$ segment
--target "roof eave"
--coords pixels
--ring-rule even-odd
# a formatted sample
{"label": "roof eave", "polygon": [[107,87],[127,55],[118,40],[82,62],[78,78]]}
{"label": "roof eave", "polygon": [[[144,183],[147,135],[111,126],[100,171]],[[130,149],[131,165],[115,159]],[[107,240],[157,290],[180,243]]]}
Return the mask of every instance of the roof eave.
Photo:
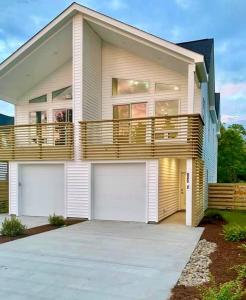
{"label": "roof eave", "polygon": [[168,49],[170,53],[178,54],[178,58],[182,59],[187,62],[204,62],[203,56],[197,53],[183,48],[175,44],[150,34],[134,27],[97,12],[86,7],[80,5],[74,2],[65,10],[42,29],[18,49],[10,56],[0,64],[0,76],[4,73],[6,69],[10,69],[13,65],[27,55],[46,38],[54,33],[59,27],[64,25],[68,20],[70,18],[77,13],[82,13],[86,17],[93,18],[111,26],[129,34],[131,34],[139,38],[143,41],[147,41],[150,45]]}

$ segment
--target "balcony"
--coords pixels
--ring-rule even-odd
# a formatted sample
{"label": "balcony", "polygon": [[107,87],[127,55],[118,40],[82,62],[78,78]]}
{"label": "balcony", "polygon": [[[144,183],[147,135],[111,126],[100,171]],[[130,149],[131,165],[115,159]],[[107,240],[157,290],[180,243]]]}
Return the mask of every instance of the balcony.
{"label": "balcony", "polygon": [[46,124],[25,125],[5,126],[0,126],[0,161],[17,160],[69,160],[73,159],[73,123],[48,123]]}
{"label": "balcony", "polygon": [[164,157],[187,158],[197,158],[202,156],[203,122],[199,114],[193,114],[189,115],[185,115],[158,117],[153,117],[129,119],[93,121],[86,121],[80,122],[81,132],[82,159],[89,160],[108,160],[131,159],[150,159]]}

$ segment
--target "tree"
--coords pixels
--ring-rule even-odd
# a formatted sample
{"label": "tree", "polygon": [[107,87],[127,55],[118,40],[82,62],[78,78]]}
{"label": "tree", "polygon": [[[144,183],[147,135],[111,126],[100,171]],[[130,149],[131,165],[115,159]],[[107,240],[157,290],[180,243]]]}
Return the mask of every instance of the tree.
{"label": "tree", "polygon": [[230,183],[246,181],[246,130],[242,125],[238,124],[234,124],[226,128],[223,124],[221,127],[221,135],[219,139],[218,146],[218,182]]}

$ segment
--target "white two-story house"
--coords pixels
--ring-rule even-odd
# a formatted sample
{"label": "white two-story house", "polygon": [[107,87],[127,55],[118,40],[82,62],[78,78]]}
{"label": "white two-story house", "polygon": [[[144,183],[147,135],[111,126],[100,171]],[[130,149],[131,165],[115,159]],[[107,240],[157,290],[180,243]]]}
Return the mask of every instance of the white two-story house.
{"label": "white two-story house", "polygon": [[186,225],[197,225],[201,219],[207,204],[207,182],[217,182],[217,138],[219,127],[219,95],[214,93],[214,58],[213,39],[208,39],[178,44],[174,44],[77,4],[73,3],[55,19],[23,45],[0,65],[0,98],[15,105],[15,126],[0,126],[0,161],[9,161],[9,213],[17,215],[46,216],[54,213],[67,217],[156,223],[180,210],[186,211]]}

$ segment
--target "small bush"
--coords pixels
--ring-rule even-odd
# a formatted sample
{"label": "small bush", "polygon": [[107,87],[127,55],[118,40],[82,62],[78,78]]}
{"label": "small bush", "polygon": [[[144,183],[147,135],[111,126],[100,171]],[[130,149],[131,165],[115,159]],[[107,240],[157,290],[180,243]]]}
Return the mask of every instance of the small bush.
{"label": "small bush", "polygon": [[205,288],[202,292],[202,300],[241,300],[242,298],[245,294],[242,284],[240,281],[229,281],[218,286],[214,283],[213,286],[209,288]]}
{"label": "small bush", "polygon": [[9,219],[5,218],[2,224],[1,231],[0,231],[2,235],[6,236],[13,237],[21,235],[23,235],[26,229],[26,226],[21,223],[21,221],[14,216],[13,216]]}
{"label": "small bush", "polygon": [[49,218],[49,223],[54,226],[58,226],[60,227],[65,225],[65,220],[63,216],[59,216],[54,214],[52,215],[50,215]]}
{"label": "small bush", "polygon": [[236,225],[225,225],[223,229],[223,233],[225,238],[225,240],[230,241],[241,241],[246,239],[246,227],[241,226],[234,224]]}

